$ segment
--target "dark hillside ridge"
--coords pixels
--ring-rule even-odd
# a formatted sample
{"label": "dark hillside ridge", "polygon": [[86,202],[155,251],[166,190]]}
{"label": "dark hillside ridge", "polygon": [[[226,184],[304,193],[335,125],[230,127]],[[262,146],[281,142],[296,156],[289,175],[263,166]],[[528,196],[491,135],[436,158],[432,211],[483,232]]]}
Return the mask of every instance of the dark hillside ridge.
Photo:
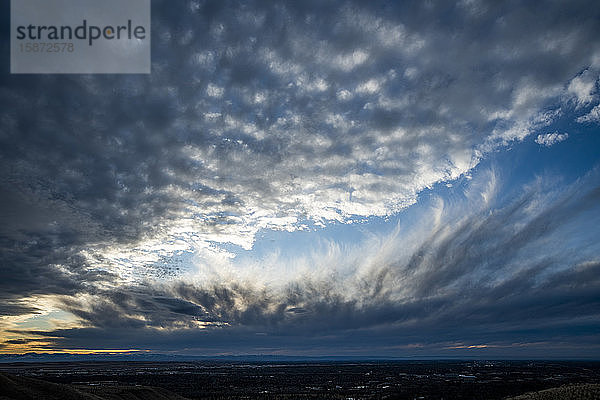
{"label": "dark hillside ridge", "polygon": [[110,386],[106,385],[90,386],[79,386],[54,383],[32,378],[23,377],[0,373],[0,400],[187,400],[185,398],[161,388],[138,386]]}
{"label": "dark hillside ridge", "polygon": [[556,388],[553,388],[540,391],[527,393],[519,396],[509,398],[508,400],[596,400],[600,399],[600,384],[579,384],[575,385],[568,385]]}

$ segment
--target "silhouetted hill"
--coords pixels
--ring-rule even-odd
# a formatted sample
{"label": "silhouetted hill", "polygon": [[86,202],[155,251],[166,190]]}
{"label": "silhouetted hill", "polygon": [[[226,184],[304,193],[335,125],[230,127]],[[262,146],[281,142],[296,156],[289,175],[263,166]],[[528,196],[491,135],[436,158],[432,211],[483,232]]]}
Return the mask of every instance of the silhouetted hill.
{"label": "silhouetted hill", "polygon": [[577,385],[571,385],[534,392],[524,394],[516,397],[512,397],[506,400],[596,400],[600,399],[600,384],[581,384]]}
{"label": "silhouetted hill", "polygon": [[17,376],[6,374],[0,374],[0,400],[185,400],[187,399],[164,389],[151,387],[139,386],[77,386],[47,382],[42,380]]}

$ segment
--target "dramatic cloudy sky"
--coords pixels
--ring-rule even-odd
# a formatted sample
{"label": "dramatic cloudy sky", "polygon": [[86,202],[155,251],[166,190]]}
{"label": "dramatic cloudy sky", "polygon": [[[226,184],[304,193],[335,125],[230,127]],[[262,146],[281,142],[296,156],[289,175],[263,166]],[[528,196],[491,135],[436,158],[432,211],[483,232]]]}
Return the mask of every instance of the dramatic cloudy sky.
{"label": "dramatic cloudy sky", "polygon": [[2,2],[0,109],[0,352],[126,350],[196,354],[257,354],[506,357],[600,357],[600,3],[596,1],[448,1],[356,2],[334,1],[248,2],[152,1],[152,73],[148,75],[9,75],[9,2]]}

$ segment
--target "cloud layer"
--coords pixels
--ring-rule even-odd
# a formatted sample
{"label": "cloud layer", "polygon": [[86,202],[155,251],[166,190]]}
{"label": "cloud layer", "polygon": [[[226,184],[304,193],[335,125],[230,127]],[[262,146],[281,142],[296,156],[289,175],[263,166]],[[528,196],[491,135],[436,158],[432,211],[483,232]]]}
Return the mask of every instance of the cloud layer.
{"label": "cloud layer", "polygon": [[[562,261],[562,273],[552,257],[535,265],[520,261],[522,249],[555,230],[555,213],[572,222],[571,209],[586,209],[595,194],[586,187],[576,203],[544,202],[557,213],[535,212],[534,189],[523,191],[532,195],[489,215],[489,208],[465,215],[444,211],[438,218],[455,218],[452,229],[430,224],[434,232],[411,235],[414,251],[383,256],[368,267],[335,249],[329,257],[342,273],[341,280],[324,277],[337,269],[317,264],[322,272],[309,280],[311,259],[286,267],[274,256],[267,282],[248,281],[254,269],[228,264],[224,242],[250,249],[260,229],[298,230],[374,216],[394,215],[415,202],[421,190],[468,175],[487,154],[544,129],[557,117],[571,112],[580,123],[595,123],[600,52],[600,7],[592,2],[538,2],[528,5],[465,0],[454,5],[434,2],[279,2],[156,2],[152,4],[152,74],[148,76],[56,75],[22,76],[3,74],[0,83],[0,234],[2,315],[30,314],[36,305],[23,299],[60,295],[60,306],[83,320],[87,329],[64,332],[65,346],[76,344],[75,336],[91,330],[138,328],[159,336],[156,329],[212,328],[201,332],[218,341],[228,325],[234,333],[265,325],[267,332],[304,332],[329,321],[332,330],[385,328],[382,334],[425,326],[447,326],[459,304],[465,318],[491,325],[513,300],[530,301],[532,314],[539,305],[534,298],[508,295],[497,307],[491,301],[519,283],[540,295],[560,272],[571,285],[595,285],[578,279],[597,270],[594,257]],[[562,139],[561,135],[537,138],[546,146]],[[583,295],[581,307],[586,310],[591,300]],[[530,222],[511,220],[515,214]],[[500,254],[514,263],[500,262]],[[480,282],[489,275],[489,287]],[[461,290],[469,295],[461,302]]]}

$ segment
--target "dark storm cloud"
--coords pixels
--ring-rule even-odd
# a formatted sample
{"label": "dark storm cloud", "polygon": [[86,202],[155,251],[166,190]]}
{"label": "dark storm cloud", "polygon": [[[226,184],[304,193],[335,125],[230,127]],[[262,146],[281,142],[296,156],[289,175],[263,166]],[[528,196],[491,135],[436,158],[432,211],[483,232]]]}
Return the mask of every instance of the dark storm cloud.
{"label": "dark storm cloud", "polygon": [[[390,260],[359,277],[347,294],[329,281],[292,281],[283,292],[240,282],[127,285],[114,289],[119,271],[108,250],[134,247],[147,239],[168,240],[172,231],[191,230],[201,241],[232,242],[249,247],[258,228],[296,228],[303,219],[319,222],[393,213],[412,203],[421,189],[468,173],[490,149],[535,132],[563,111],[575,112],[589,123],[597,102],[596,85],[600,63],[600,6],[592,2],[537,2],[529,4],[465,1],[453,5],[434,2],[185,2],[154,1],[152,5],[152,74],[147,76],[36,75],[0,77],[0,255],[0,288],[3,316],[31,312],[34,308],[19,299],[48,294],[62,295],[64,307],[89,325],[81,330],[64,331],[63,345],[72,345],[89,333],[123,344],[141,331],[139,342],[183,337],[192,344],[198,334],[217,344],[239,339],[248,332],[289,334],[290,330],[316,338],[317,331],[362,333],[361,329],[415,338],[424,326],[433,338],[465,335],[479,323],[489,327],[506,319],[505,329],[512,333],[519,318],[535,313],[543,323],[569,314],[596,319],[587,287],[596,281],[579,282],[579,277],[597,270],[596,264],[552,255],[533,263],[523,256],[524,249],[597,205],[597,191],[555,202],[535,219],[526,218],[534,202],[526,197],[491,214],[487,211],[461,219],[450,231],[439,229],[407,260]],[[568,298],[569,290],[551,279],[569,271],[576,275],[562,277],[583,291],[581,297]],[[181,330],[204,322],[209,328],[199,334]],[[261,335],[245,339],[243,343],[268,343]],[[106,337],[109,328],[124,334],[122,339]],[[552,302],[549,291],[572,307]],[[473,321],[462,328],[451,325],[458,320]]]}
{"label": "dark storm cloud", "polygon": [[5,297],[2,302],[0,306],[0,314],[4,316],[10,316],[26,314],[35,313],[38,309],[24,302],[19,299],[15,300]]}

